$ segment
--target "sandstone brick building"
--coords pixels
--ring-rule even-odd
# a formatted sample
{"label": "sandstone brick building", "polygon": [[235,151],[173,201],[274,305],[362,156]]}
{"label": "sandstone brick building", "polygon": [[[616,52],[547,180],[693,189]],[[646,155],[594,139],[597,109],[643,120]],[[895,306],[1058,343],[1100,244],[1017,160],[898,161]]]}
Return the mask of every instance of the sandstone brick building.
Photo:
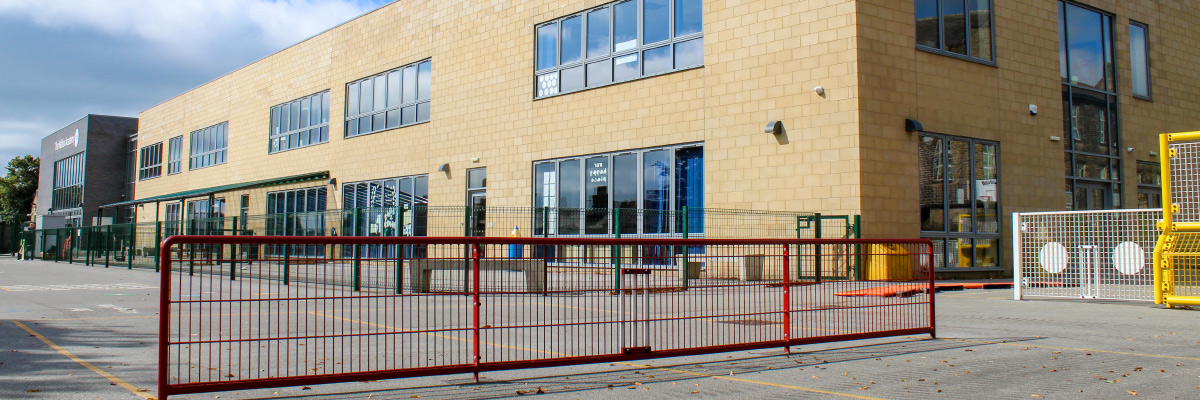
{"label": "sandstone brick building", "polygon": [[[135,195],[139,202],[172,202],[156,213],[141,211],[139,221],[174,220],[212,213],[269,214],[283,209],[304,211],[404,204],[677,209],[685,207],[808,211],[862,215],[863,237],[926,237],[936,240],[939,270],[1005,275],[1009,212],[1150,206],[1158,197],[1156,134],[1200,129],[1200,87],[1196,83],[1200,9],[1185,1],[1047,0],[530,0],[506,2],[401,0],[378,9],[141,112],[138,142],[144,151]],[[559,227],[562,234],[604,234],[612,230],[578,215],[579,220]],[[204,189],[241,183],[216,195]]]}

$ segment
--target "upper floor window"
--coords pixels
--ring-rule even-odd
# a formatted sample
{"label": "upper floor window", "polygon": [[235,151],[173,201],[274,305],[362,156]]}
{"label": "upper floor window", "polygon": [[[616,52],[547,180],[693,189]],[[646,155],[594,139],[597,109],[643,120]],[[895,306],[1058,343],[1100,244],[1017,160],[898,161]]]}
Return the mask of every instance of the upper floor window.
{"label": "upper floor window", "polygon": [[536,78],[535,97],[540,98],[699,66],[703,65],[703,0],[627,0],[602,6],[540,25],[536,29]]}
{"label": "upper floor window", "polygon": [[51,209],[64,209],[82,207],[85,164],[85,153],[81,152],[64,159],[55,162],[52,188]]}
{"label": "upper floor window", "polygon": [[140,149],[138,179],[142,180],[154,178],[161,176],[162,154],[162,141],[149,146],[144,147]]}
{"label": "upper floor window", "polygon": [[430,116],[431,60],[425,60],[347,84],[345,137],[351,137],[428,121]]}
{"label": "upper floor window", "polygon": [[270,112],[269,153],[273,153],[326,142],[328,141],[328,122],[330,97],[329,90],[272,107]]}
{"label": "upper floor window", "polygon": [[994,61],[993,52],[993,24],[991,0],[915,0],[914,6],[916,33],[916,41],[918,48],[957,55],[985,61]]}
{"label": "upper floor window", "polygon": [[198,169],[214,165],[224,164],[226,160],[227,138],[227,122],[223,122],[218,124],[192,132],[190,135],[190,151],[189,170]]}
{"label": "upper floor window", "polygon": [[1149,98],[1151,94],[1150,87],[1149,54],[1148,56],[1148,26],[1137,22],[1131,22],[1129,26],[1131,70],[1132,80],[1133,95],[1138,97]]}
{"label": "upper floor window", "polygon": [[182,136],[179,136],[169,139],[168,143],[169,147],[168,152],[168,174],[176,174],[181,172],[182,138]]}

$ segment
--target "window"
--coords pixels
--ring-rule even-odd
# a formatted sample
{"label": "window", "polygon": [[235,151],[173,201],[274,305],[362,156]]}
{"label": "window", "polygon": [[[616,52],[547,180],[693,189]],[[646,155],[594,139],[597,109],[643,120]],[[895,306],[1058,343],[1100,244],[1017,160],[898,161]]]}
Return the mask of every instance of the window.
{"label": "window", "polygon": [[180,207],[181,209],[181,204],[177,203],[169,203],[165,205],[165,216],[166,220],[163,225],[164,229],[164,236],[168,237],[173,235],[177,235],[181,233],[181,228],[182,217]]}
{"label": "window", "polygon": [[224,164],[226,160],[227,136],[227,122],[223,122],[218,124],[192,132],[190,135],[190,149],[189,170],[199,169],[215,165]]}
{"label": "window", "polygon": [[162,154],[162,142],[141,148],[139,160],[138,180],[144,180],[154,178],[161,176]]}
{"label": "window", "polygon": [[919,201],[922,237],[930,239],[934,242],[935,268],[999,268],[1000,229],[998,191],[999,187],[998,158],[998,143],[989,141],[933,134],[922,134],[919,141]]}
{"label": "window", "polygon": [[181,172],[182,136],[178,136],[173,138],[169,139],[168,143],[169,147],[168,154],[168,174],[177,174]]}
{"label": "window", "polygon": [[[267,193],[266,213],[267,211],[266,236],[324,236],[326,228],[325,217],[327,198],[327,189],[323,187],[310,188],[272,192]],[[292,248],[291,255],[302,256],[316,256],[325,254],[325,247],[318,245],[297,245]],[[269,254],[280,256],[284,254],[284,246],[278,245],[271,245],[267,247]]]}
{"label": "window", "polygon": [[696,67],[703,66],[702,0],[630,0],[608,4],[537,26],[535,97],[540,98]]}
{"label": "window", "polygon": [[270,113],[269,154],[327,142],[328,138],[328,124],[330,95],[329,90],[272,107]]}
{"label": "window", "polygon": [[1066,175],[1064,205],[1069,210],[1087,210],[1121,208],[1120,145],[1117,98],[1113,64],[1112,16],[1067,2],[1059,2],[1060,69],[1064,115],[1064,158]]}
{"label": "window", "polygon": [[[533,207],[545,210],[535,214],[533,234],[539,236],[547,235],[614,234],[652,234],[681,236],[685,230],[691,234],[703,235],[703,146],[698,144],[682,145],[566,158],[536,162],[533,167],[534,177]],[[683,209],[695,210],[684,216]],[[683,228],[686,219],[688,228]]]}
{"label": "window", "polygon": [[486,218],[486,186],[487,182],[486,173],[486,168],[473,168],[467,170],[466,205],[471,208],[468,215],[467,228],[467,236],[486,236],[487,229]]}
{"label": "window", "polygon": [[1148,27],[1144,24],[1131,21],[1129,27],[1131,68],[1133,95],[1137,97],[1150,98],[1151,93],[1150,88],[1150,77],[1148,47]]}
{"label": "window", "polygon": [[1163,207],[1161,191],[1161,175],[1160,164],[1151,162],[1137,161],[1138,189],[1137,195],[1138,199],[1138,208],[1158,208]]}
{"label": "window", "polygon": [[[342,185],[342,233],[347,236],[428,236],[428,175],[415,175],[402,177],[347,183]],[[396,249],[388,246],[371,245],[364,248],[365,254],[373,257],[380,256],[395,256]],[[425,246],[405,245],[399,250],[405,258],[423,257],[427,254]]]}
{"label": "window", "polygon": [[83,205],[83,193],[85,162],[85,153],[81,152],[58,161],[54,163],[54,173],[52,185],[52,195],[50,208],[56,210],[77,208]]}
{"label": "window", "polygon": [[186,216],[187,222],[187,234],[194,235],[221,235],[224,228],[225,202],[223,198],[215,198],[211,199],[193,200],[187,202],[187,212]]}
{"label": "window", "polygon": [[918,48],[935,52],[991,62],[993,58],[993,24],[991,0],[915,0],[914,7],[916,34],[916,41]]}
{"label": "window", "polygon": [[347,84],[346,120],[344,137],[352,137],[429,121],[430,115],[431,60],[425,60]]}

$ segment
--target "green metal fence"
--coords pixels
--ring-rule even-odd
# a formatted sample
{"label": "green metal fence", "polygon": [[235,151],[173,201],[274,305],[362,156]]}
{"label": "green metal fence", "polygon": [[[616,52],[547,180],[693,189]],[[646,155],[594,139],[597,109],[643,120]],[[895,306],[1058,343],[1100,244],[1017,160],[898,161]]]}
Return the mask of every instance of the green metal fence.
{"label": "green metal fence", "polygon": [[[440,207],[383,207],[170,221],[22,231],[27,257],[97,266],[158,269],[159,244],[170,235],[360,236],[475,236],[664,238],[859,238],[858,216],[811,213],[720,209],[652,210],[638,209],[579,209],[512,207]],[[379,246],[340,250],[357,254],[333,254],[335,249],[322,246],[302,246],[285,249],[274,246],[246,246],[236,247],[233,254],[221,254],[221,248],[196,247],[178,250],[193,253],[191,259],[255,259],[260,257],[286,255],[301,263],[307,258],[392,256],[399,250],[421,258],[423,248],[396,249]],[[820,270],[823,277],[849,279],[855,277],[860,269],[856,258],[843,255],[861,253],[852,248],[841,249],[819,246],[811,251],[829,253],[822,257],[810,258],[821,265],[801,266],[802,270]],[[536,248],[528,257],[553,257],[558,252],[569,253],[570,249],[541,250]],[[230,262],[229,275],[235,276],[236,270]]]}
{"label": "green metal fence", "polygon": [[0,254],[6,254],[15,253],[19,246],[21,233],[25,224],[25,220],[16,216],[0,215]]}

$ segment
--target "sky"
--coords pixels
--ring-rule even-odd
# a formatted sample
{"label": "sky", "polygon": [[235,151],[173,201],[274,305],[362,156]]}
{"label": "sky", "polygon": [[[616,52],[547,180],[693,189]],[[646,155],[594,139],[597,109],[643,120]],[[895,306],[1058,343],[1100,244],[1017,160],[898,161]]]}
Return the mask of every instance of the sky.
{"label": "sky", "polygon": [[0,0],[0,166],[14,157],[27,154],[38,155],[42,138],[89,114],[137,117],[141,111],[381,6],[394,0]]}

